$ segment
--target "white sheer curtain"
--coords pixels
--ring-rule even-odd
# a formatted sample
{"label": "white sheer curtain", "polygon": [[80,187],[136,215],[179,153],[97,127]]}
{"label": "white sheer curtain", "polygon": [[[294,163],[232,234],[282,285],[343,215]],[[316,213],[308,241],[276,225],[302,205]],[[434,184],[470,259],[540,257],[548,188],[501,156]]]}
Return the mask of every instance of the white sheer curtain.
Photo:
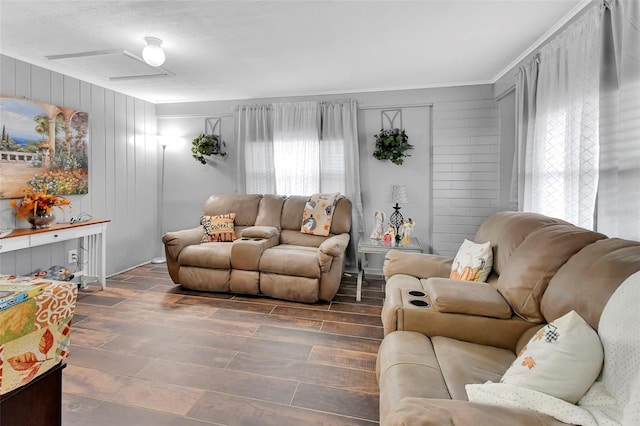
{"label": "white sheer curtain", "polygon": [[603,38],[600,141],[601,147],[600,167],[601,171],[598,198],[597,230],[611,236],[635,240],[640,240],[640,56],[640,1],[629,1],[609,0],[609,10],[605,10]]}
{"label": "white sheer curtain", "polygon": [[357,100],[341,100],[333,102],[322,102],[275,103],[270,105],[241,106],[235,107],[236,139],[238,146],[238,190],[247,193],[274,193],[286,195],[309,195],[319,192],[341,192],[352,202],[352,222],[351,241],[347,253],[346,265],[348,270],[356,270],[356,247],[359,237],[363,235],[363,211],[360,184],[358,135],[357,130]]}
{"label": "white sheer curtain", "polygon": [[236,191],[246,193],[276,193],[276,179],[274,163],[273,127],[273,119],[270,105],[253,105],[249,106],[239,106],[235,108],[235,138],[238,148],[237,164]]}
{"label": "white sheer curtain", "polygon": [[526,143],[526,157],[531,160],[531,170],[525,170],[525,180],[530,180],[531,186],[525,184],[522,209],[560,218],[586,228],[593,228],[593,221],[598,180],[599,136],[599,75],[601,11],[594,7],[562,34],[541,49],[536,101],[536,116],[532,143]]}
{"label": "white sheer curtain", "polygon": [[510,204],[511,210],[520,210],[524,205],[525,184],[530,188],[526,191],[530,193],[531,179],[525,179],[526,170],[531,170],[531,159],[526,156],[527,146],[532,143],[533,139],[536,109],[536,91],[539,67],[539,55],[537,55],[526,63],[519,67],[516,76],[516,144],[515,148],[511,182]]}
{"label": "white sheer curtain", "polygon": [[342,192],[352,203],[352,223],[350,244],[347,253],[346,266],[348,270],[356,271],[357,242],[364,233],[364,223],[359,170],[359,151],[357,127],[357,101],[349,100],[329,102],[320,104],[321,112],[320,152],[321,172],[321,192]]}
{"label": "white sheer curtain", "polygon": [[273,104],[273,152],[277,193],[287,195],[309,195],[320,192],[320,164],[318,118],[318,102],[298,102],[296,103],[283,103]]}

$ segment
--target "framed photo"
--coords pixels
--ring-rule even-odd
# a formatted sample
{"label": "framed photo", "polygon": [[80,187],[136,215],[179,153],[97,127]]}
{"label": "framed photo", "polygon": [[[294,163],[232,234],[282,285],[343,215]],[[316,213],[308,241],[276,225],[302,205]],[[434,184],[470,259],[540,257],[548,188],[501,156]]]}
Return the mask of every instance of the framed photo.
{"label": "framed photo", "polygon": [[57,195],[88,194],[88,143],[89,121],[87,113],[63,107],[30,100],[0,95],[0,198],[18,198],[23,196],[26,189],[41,191]]}

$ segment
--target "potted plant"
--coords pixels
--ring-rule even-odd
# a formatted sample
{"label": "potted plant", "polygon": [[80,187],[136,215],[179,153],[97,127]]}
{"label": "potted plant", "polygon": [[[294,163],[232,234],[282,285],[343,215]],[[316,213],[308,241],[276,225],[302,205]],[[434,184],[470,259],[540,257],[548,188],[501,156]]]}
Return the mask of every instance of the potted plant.
{"label": "potted plant", "polygon": [[25,195],[19,203],[16,199],[10,201],[10,206],[14,208],[17,217],[23,219],[27,219],[34,229],[45,228],[50,227],[55,218],[52,214],[53,207],[58,207],[62,211],[65,205],[70,205],[70,201],[66,198],[49,194],[45,191],[41,191],[24,190]]}
{"label": "potted plant", "polygon": [[405,157],[411,156],[405,153],[406,150],[413,149],[413,145],[409,144],[407,135],[404,129],[395,128],[387,130],[381,129],[379,133],[375,137],[375,149],[372,155],[379,160],[390,160],[393,164],[402,165]]}
{"label": "potted plant", "polygon": [[222,149],[226,146],[219,136],[214,134],[206,134],[203,132],[193,139],[191,149],[193,158],[203,164],[206,164],[206,157],[213,155],[224,157],[228,154]]}

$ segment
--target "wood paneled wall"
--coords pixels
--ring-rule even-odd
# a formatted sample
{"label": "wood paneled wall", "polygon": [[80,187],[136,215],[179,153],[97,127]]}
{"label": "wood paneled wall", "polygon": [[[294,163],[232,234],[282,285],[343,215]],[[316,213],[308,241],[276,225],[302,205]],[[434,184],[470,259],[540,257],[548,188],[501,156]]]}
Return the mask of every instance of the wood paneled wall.
{"label": "wood paneled wall", "polygon": [[[90,122],[89,143],[89,168],[90,182],[88,195],[70,196],[72,212],[56,213],[58,222],[68,221],[72,215],[77,215],[84,211],[96,218],[111,219],[107,235],[107,275],[113,274],[143,263],[160,254],[162,249],[158,227],[159,147],[156,140],[156,121],[154,104],[137,99],[20,61],[0,54],[0,93],[77,109],[88,113]],[[74,248],[75,244],[68,242],[8,253],[0,255],[0,273],[26,274],[38,268],[47,268],[53,265],[67,265],[67,250]],[[28,223],[15,219],[8,200],[0,200],[0,227],[27,227]]]}

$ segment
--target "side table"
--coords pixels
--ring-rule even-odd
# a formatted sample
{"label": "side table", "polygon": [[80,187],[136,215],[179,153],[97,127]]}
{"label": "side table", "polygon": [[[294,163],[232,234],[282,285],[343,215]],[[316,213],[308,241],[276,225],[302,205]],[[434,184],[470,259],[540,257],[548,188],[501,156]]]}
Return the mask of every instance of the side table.
{"label": "side table", "polygon": [[365,254],[386,254],[389,250],[394,249],[405,251],[418,252],[424,252],[417,239],[418,238],[411,238],[410,243],[406,244],[393,242],[385,242],[382,240],[378,240],[367,238],[361,238],[358,243],[357,249],[358,253],[358,271],[356,301],[361,301],[362,283],[364,279],[364,264],[366,260]]}

